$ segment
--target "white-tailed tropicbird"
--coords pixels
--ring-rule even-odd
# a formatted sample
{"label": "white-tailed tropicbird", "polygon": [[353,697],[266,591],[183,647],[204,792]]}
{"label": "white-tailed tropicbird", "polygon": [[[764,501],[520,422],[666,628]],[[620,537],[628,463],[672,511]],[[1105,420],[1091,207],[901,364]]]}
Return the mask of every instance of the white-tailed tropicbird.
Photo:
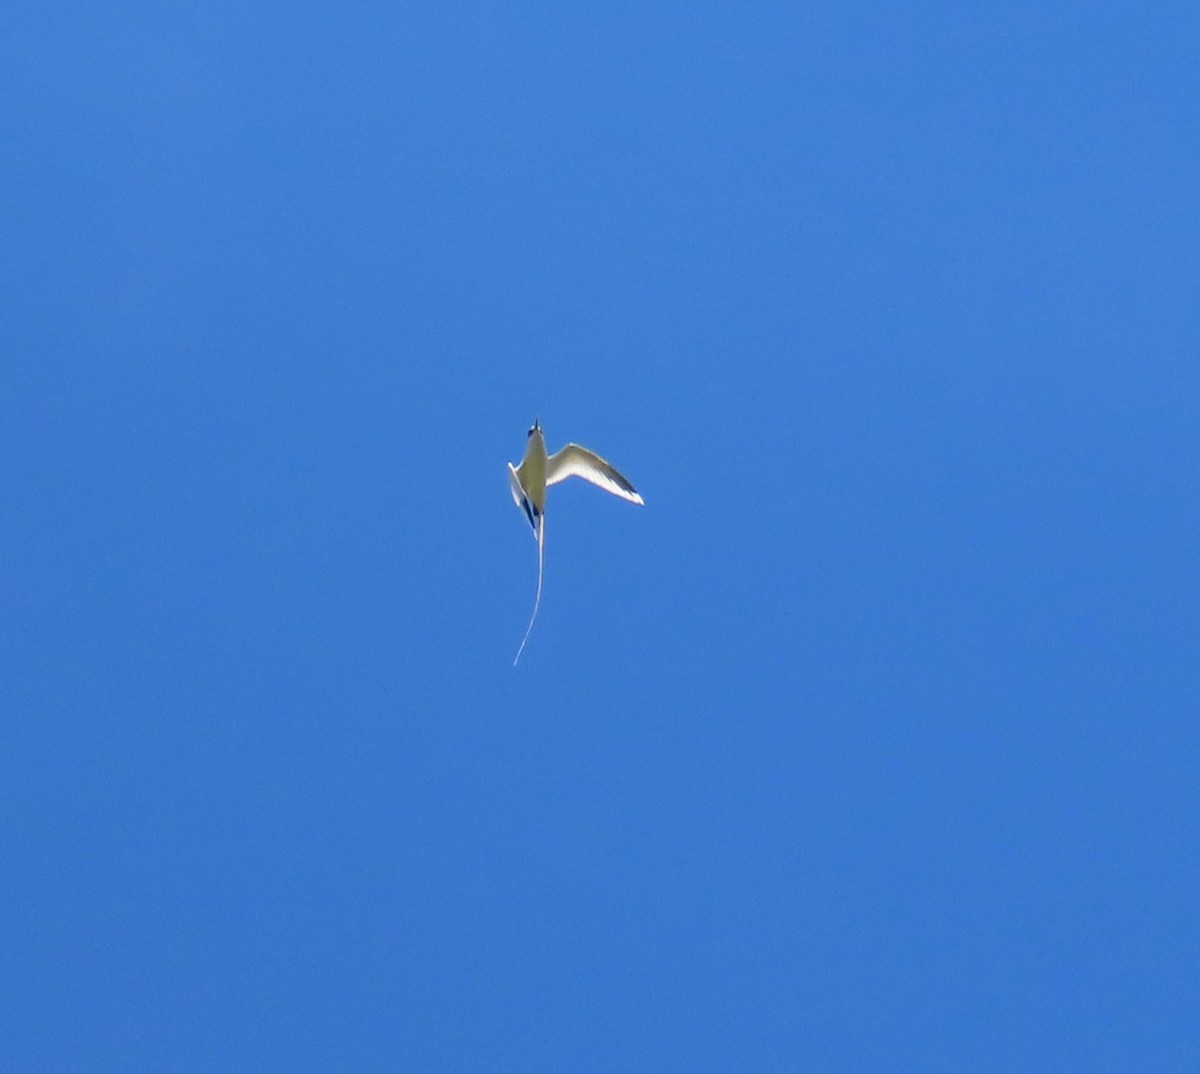
{"label": "white-tailed tropicbird", "polygon": [[544,512],[547,487],[560,482],[571,476],[578,476],[617,496],[639,505],[645,502],[628,480],[606,461],[581,445],[570,443],[548,458],[540,424],[537,420],[527,433],[528,441],[524,457],[519,466],[508,465],[511,492],[515,503],[523,510],[531,525],[538,544],[538,578],[533,613],[514,662],[515,667],[526,644],[540,605],[544,556]]}

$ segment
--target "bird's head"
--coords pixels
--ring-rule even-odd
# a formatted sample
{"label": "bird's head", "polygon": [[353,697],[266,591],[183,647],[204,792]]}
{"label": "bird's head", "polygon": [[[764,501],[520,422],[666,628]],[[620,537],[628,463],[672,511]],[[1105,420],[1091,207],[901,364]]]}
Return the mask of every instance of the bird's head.
{"label": "bird's head", "polygon": [[536,432],[540,432],[540,427],[539,420],[535,419],[533,426],[528,430],[527,434],[527,438],[532,436]]}

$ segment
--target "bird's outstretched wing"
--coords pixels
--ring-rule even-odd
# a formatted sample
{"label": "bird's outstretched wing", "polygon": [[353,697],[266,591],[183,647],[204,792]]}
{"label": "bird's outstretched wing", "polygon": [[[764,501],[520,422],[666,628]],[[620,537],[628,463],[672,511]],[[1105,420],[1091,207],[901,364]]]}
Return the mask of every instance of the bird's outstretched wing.
{"label": "bird's outstretched wing", "polygon": [[521,484],[518,469],[508,462],[507,466],[510,482],[510,489],[515,503],[521,507],[521,502],[524,497],[524,491]]}
{"label": "bird's outstretched wing", "polygon": [[537,520],[539,516],[530,499],[525,493],[523,486],[520,480],[519,468],[514,468],[510,462],[508,468],[510,483],[510,491],[517,506],[522,509],[533,528],[535,539],[538,534],[538,527]]}
{"label": "bird's outstretched wing", "polygon": [[571,476],[578,476],[610,493],[637,504],[644,504],[644,500],[627,479],[609,463],[589,450],[577,444],[570,443],[548,458],[546,482],[548,486],[558,483]]}

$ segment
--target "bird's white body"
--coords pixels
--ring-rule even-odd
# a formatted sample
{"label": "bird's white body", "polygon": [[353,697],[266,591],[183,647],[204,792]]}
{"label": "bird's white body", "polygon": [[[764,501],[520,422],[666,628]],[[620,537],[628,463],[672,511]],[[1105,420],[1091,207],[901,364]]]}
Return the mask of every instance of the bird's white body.
{"label": "bird's white body", "polygon": [[524,458],[518,466],[508,465],[510,487],[514,501],[524,512],[531,525],[538,544],[538,579],[534,610],[514,663],[518,662],[529,636],[540,605],[544,557],[544,513],[547,487],[573,476],[578,476],[613,494],[639,505],[645,502],[628,480],[606,461],[580,445],[570,443],[552,456],[548,456],[539,422],[528,431],[528,441]]}

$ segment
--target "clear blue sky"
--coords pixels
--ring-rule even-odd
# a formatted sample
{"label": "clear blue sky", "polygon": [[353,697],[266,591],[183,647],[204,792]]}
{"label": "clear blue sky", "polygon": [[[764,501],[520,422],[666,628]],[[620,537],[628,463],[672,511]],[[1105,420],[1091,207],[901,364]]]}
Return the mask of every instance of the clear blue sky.
{"label": "clear blue sky", "polygon": [[[14,3],[0,13],[0,1063],[10,1071],[1193,1071],[1200,1068],[1200,557],[1200,21],[1192,4],[494,4]],[[505,480],[536,416],[553,447],[574,438],[612,459],[647,497],[640,509],[573,481],[550,499],[544,607],[519,669],[510,666],[533,601],[536,549]]]}

